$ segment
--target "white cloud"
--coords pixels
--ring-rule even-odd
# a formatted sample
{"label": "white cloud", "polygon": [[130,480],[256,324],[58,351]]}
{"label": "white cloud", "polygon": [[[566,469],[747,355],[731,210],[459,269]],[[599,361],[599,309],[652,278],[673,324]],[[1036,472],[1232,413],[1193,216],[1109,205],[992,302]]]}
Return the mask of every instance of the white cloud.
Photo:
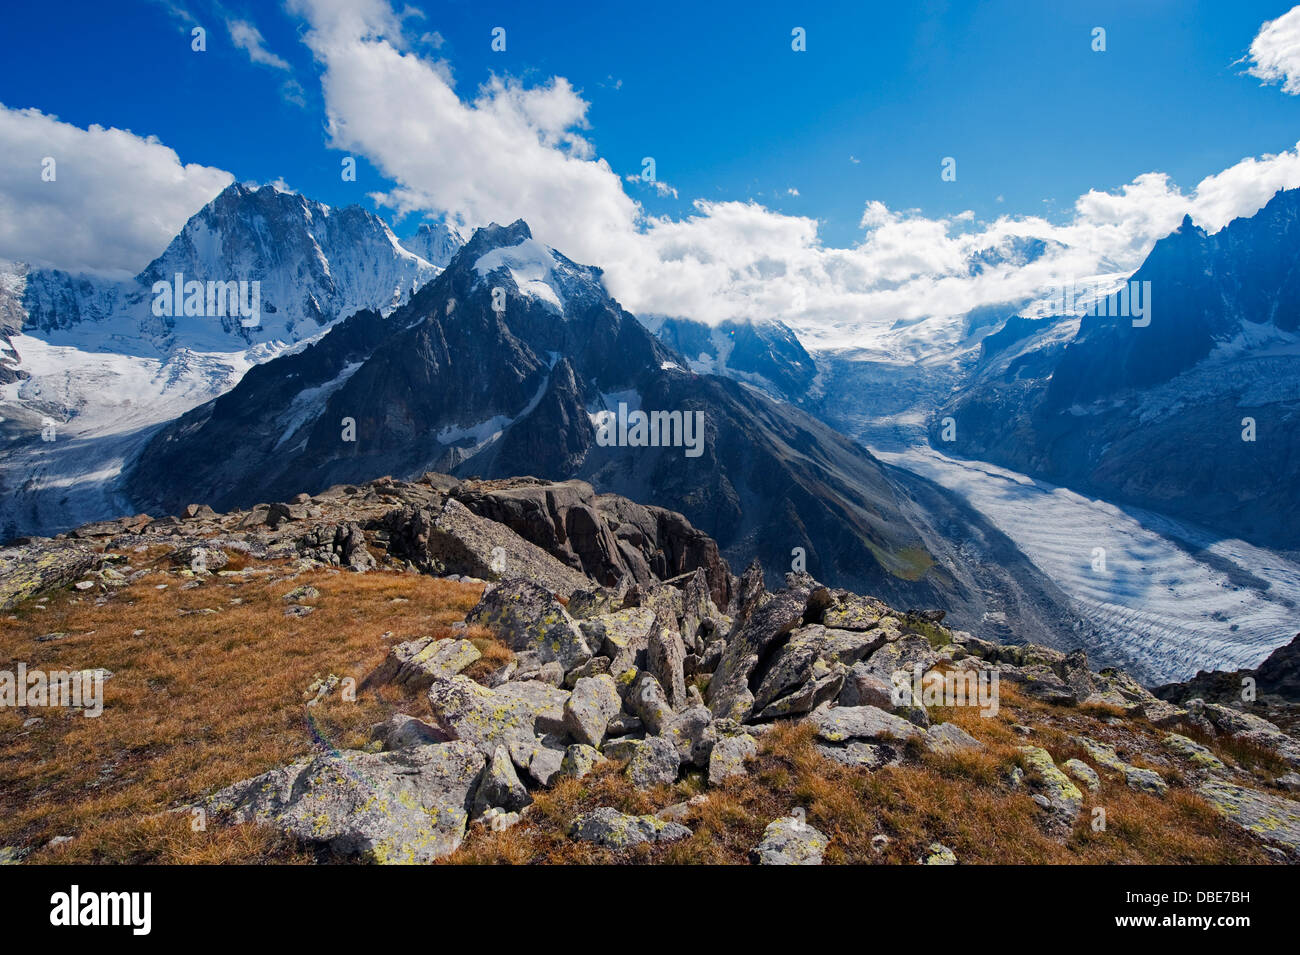
{"label": "white cloud", "polygon": [[[557,76],[536,87],[496,76],[469,99],[457,94],[449,65],[408,51],[400,19],[383,1],[291,0],[310,23],[306,41],[323,67],[322,84],[332,142],[339,148],[365,154],[397,187],[376,197],[400,213],[445,213],[460,226],[527,219],[537,237],[577,260],[601,266],[610,292],[634,313],[684,315],[712,323],[730,318],[781,318],[822,344],[859,339],[862,330],[888,329],[901,320],[958,315],[982,305],[1022,302],[1055,282],[1135,269],[1157,239],[1175,229],[1185,214],[1212,231],[1259,208],[1277,189],[1300,186],[1300,158],[1295,151],[1245,160],[1183,192],[1162,173],[1147,173],[1112,191],[1093,190],[1079,198],[1061,222],[1021,214],[979,223],[970,211],[939,219],[889,208],[877,200],[864,202],[861,243],[842,249],[823,246],[815,219],[778,213],[754,202],[695,202],[686,218],[650,217],[585,137],[588,104],[566,79]],[[1017,248],[1034,239],[1046,243],[1046,252],[1031,265],[1016,257]],[[997,249],[1007,256],[972,270],[972,255]]]}
{"label": "white cloud", "polygon": [[289,63],[282,58],[266,49],[264,37],[256,26],[245,20],[227,20],[226,25],[235,46],[246,51],[252,63],[266,65],[279,70],[287,71],[291,69]]}
{"label": "white cloud", "polygon": [[1300,5],[1274,20],[1266,22],[1252,43],[1247,57],[1252,63],[1247,72],[1267,83],[1281,83],[1283,92],[1293,95],[1300,95]]}
{"label": "white cloud", "polygon": [[[181,162],[176,152],[153,137],[141,137],[125,130],[94,125],[85,130],[34,109],[10,109],[0,104],[0,141],[5,144],[4,161],[0,163],[0,258],[25,261],[35,266],[112,274],[135,273],[156,257],[190,217],[234,179],[224,170]],[[42,181],[42,162],[47,157],[54,159],[55,182]]]}

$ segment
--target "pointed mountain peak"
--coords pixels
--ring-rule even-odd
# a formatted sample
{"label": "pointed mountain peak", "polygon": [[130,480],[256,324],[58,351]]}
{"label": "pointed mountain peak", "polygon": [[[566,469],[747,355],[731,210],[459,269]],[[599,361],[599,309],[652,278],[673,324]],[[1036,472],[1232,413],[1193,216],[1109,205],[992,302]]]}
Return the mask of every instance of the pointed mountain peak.
{"label": "pointed mountain peak", "polygon": [[464,248],[475,259],[494,249],[517,245],[533,238],[530,228],[523,219],[518,219],[506,227],[494,222],[476,230]]}

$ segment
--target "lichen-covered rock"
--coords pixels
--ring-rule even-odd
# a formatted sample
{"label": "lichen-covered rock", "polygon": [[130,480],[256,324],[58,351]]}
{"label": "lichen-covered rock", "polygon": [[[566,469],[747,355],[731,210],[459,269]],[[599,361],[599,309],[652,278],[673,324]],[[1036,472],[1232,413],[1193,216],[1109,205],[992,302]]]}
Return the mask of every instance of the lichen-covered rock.
{"label": "lichen-covered rock", "polygon": [[1086,736],[1076,736],[1073,740],[1083,747],[1091,759],[1100,766],[1115,773],[1123,774],[1128,767],[1127,763],[1120,759],[1113,747],[1098,742]]}
{"label": "lichen-covered rock", "polygon": [[472,800],[486,760],[476,747],[463,741],[407,748],[377,755],[357,751],[324,755],[275,770],[219,791],[205,803],[210,813],[229,814],[235,820],[272,825],[310,845],[322,846],[341,856],[381,863],[428,863],[454,852],[464,837]]}
{"label": "lichen-covered rock", "polygon": [[580,621],[579,626],[590,647],[610,659],[610,672],[616,674],[633,667],[644,669],[650,634],[656,623],[656,617],[651,609],[640,607],[631,607],[602,614]]}
{"label": "lichen-covered rock", "polygon": [[1167,790],[1168,786],[1160,775],[1152,770],[1131,766],[1126,766],[1124,775],[1126,783],[1131,789],[1159,796],[1163,796]]}
{"label": "lichen-covered rock", "polygon": [[672,742],[662,737],[651,737],[636,743],[625,771],[628,778],[637,788],[649,788],[656,785],[670,784],[676,780],[681,760],[677,750]]}
{"label": "lichen-covered rock", "polygon": [[603,740],[610,720],[620,711],[621,703],[614,679],[608,674],[578,679],[570,696],[564,706],[564,723],[574,740],[597,748]]}
{"label": "lichen-covered rock", "polygon": [[718,737],[712,713],[708,708],[700,704],[688,708],[668,721],[661,730],[661,735],[673,743],[682,762],[703,768],[708,766],[711,753]]}
{"label": "lichen-covered rock", "polygon": [[1071,777],[1081,783],[1091,791],[1095,792],[1100,789],[1100,779],[1095,770],[1086,763],[1076,758],[1071,758],[1062,764],[1063,770]]}
{"label": "lichen-covered rock", "polygon": [[563,750],[545,745],[532,748],[527,763],[529,775],[540,785],[549,787],[563,768],[567,748]]}
{"label": "lichen-covered rock", "polygon": [[602,807],[580,815],[574,820],[569,829],[569,835],[575,840],[593,843],[610,849],[621,849],[644,843],[663,843],[689,837],[692,830],[678,823],[658,819],[651,815],[632,816],[618,811],[610,807]]}
{"label": "lichen-covered rock", "polygon": [[832,591],[832,602],[824,611],[821,622],[825,627],[854,631],[868,631],[877,627],[881,619],[889,613],[889,608],[880,601],[870,597],[859,596],[843,590]]}
{"label": "lichen-covered rock", "polygon": [[566,672],[594,656],[575,622],[563,606],[550,592],[527,580],[509,580],[488,589],[466,618],[468,624],[488,627],[515,652],[534,651],[542,661],[558,661]]}
{"label": "lichen-covered rock", "polygon": [[1242,787],[1220,779],[1210,779],[1197,788],[1198,794],[1220,813],[1238,824],[1262,842],[1283,848],[1294,859],[1300,859],[1300,802]]}
{"label": "lichen-covered rock", "polygon": [[449,678],[461,672],[481,657],[480,651],[469,640],[421,638],[392,646],[384,662],[363,680],[362,687],[394,683],[412,690],[423,690],[437,680]]}
{"label": "lichen-covered rock", "polygon": [[53,588],[67,586],[99,567],[103,557],[86,544],[57,541],[45,541],[0,550],[0,609],[11,609],[23,600]]}
{"label": "lichen-covered rock", "polygon": [[477,818],[493,807],[514,813],[531,803],[532,799],[526,788],[520,780],[505,746],[497,746],[486,766],[475,794],[471,812],[472,818]]}
{"label": "lichen-covered rock", "polygon": [[1072,824],[1082,807],[1083,794],[1055,764],[1050,754],[1044,748],[1033,746],[1019,746],[1027,777],[1032,789],[1045,800],[1047,810],[1053,821],[1066,826]]}
{"label": "lichen-covered rock", "polygon": [[681,635],[677,631],[664,627],[657,627],[651,632],[646,655],[646,669],[653,674],[665,691],[669,705],[676,709],[686,705],[686,692],[684,672],[685,649]]}
{"label": "lichen-covered rock", "polygon": [[984,749],[984,744],[954,723],[947,722],[929,726],[924,735],[924,745],[930,752],[949,753],[967,749]]}
{"label": "lichen-covered rock", "polygon": [[830,629],[817,623],[796,629],[767,668],[754,695],[753,709],[761,720],[809,712],[821,703],[839,696],[848,669],[884,642],[883,632],[877,631],[870,633]]}
{"label": "lichen-covered rock", "polygon": [[745,760],[757,756],[758,751],[756,739],[748,733],[735,736],[725,737],[717,741],[712,748],[708,764],[708,783],[714,787],[729,778],[746,775],[747,771]]}
{"label": "lichen-covered rock", "polygon": [[453,738],[474,743],[485,756],[491,756],[499,744],[509,748],[514,742],[531,749],[536,736],[564,728],[564,707],[570,693],[537,681],[510,682],[493,689],[486,688],[461,674],[445,680],[437,680],[429,687],[428,698],[435,722]]}
{"label": "lichen-covered rock", "polygon": [[817,711],[810,718],[817,730],[817,735],[826,742],[839,743],[854,740],[876,741],[893,740],[902,741],[922,735],[922,731],[910,722],[872,706],[833,707]]}
{"label": "lichen-covered rock", "polygon": [[957,857],[952,849],[940,843],[935,842],[930,844],[919,863],[926,865],[957,865]]}
{"label": "lichen-covered rock", "polygon": [[896,746],[888,744],[876,744],[850,740],[846,745],[832,745],[818,744],[816,748],[823,757],[847,767],[872,771],[901,762],[901,750]]}
{"label": "lichen-covered rock", "polygon": [[759,595],[751,597],[753,606],[727,639],[727,645],[709,686],[708,705],[715,715],[743,721],[751,711],[754,698],[748,685],[754,669],[769,647],[800,625],[807,611],[815,586],[811,579],[795,580],[793,586],[771,595],[761,595],[762,579],[760,574],[758,580]]}
{"label": "lichen-covered rock", "polygon": [[787,816],[776,819],[765,828],[762,840],[751,852],[752,860],[760,865],[820,865],[829,842],[825,835],[798,816]]}
{"label": "lichen-covered rock", "polygon": [[624,707],[641,720],[647,730],[653,734],[658,734],[671,722],[675,715],[658,680],[651,674],[643,672],[635,675],[624,701]]}
{"label": "lichen-covered rock", "polygon": [[582,779],[592,771],[604,758],[599,751],[589,745],[578,743],[570,746],[565,750],[558,774],[563,777],[577,779]]}
{"label": "lichen-covered rock", "polygon": [[1171,732],[1162,741],[1165,747],[1193,763],[1199,768],[1209,770],[1221,770],[1225,768],[1224,763],[1207,748],[1185,736]]}
{"label": "lichen-covered rock", "polygon": [[1300,741],[1282,732],[1277,725],[1256,715],[1232,707],[1195,700],[1188,702],[1188,710],[1195,715],[1203,715],[1216,729],[1238,740],[1268,749],[1293,766],[1300,767]]}

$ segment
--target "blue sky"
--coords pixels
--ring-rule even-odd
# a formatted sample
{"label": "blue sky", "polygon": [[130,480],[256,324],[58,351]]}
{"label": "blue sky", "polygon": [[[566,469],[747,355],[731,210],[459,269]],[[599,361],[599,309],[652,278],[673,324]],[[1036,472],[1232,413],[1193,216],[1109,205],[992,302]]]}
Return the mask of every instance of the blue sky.
{"label": "blue sky", "polygon": [[[681,213],[692,199],[757,199],[773,209],[817,217],[829,242],[851,241],[867,198],[936,215],[971,209],[984,218],[1004,211],[1057,212],[1089,188],[1113,189],[1145,171],[1161,170],[1187,185],[1246,156],[1290,148],[1300,136],[1300,102],[1241,77],[1240,60],[1262,22],[1287,12],[1287,2],[1146,2],[1138,3],[705,4],[664,2],[620,7],[523,3],[415,3],[428,17],[412,29],[437,34],[463,97],[496,72],[534,83],[565,75],[590,104],[588,138],[616,171],[637,174],[644,156],[655,156],[658,176],[678,189],[678,201],[629,189],[654,211]],[[299,38],[302,22],[275,4],[188,5],[196,21],[208,28],[208,52],[192,53],[184,23],[159,2],[26,4],[9,9],[0,51],[0,101],[11,107],[34,106],[76,125],[112,125],[160,138],[186,161],[218,166],[246,180],[284,180],[306,194],[337,205],[360,200],[381,176],[362,160],[359,188],[339,180],[339,152],[327,148],[317,67]],[[283,100],[286,71],[255,63],[233,45],[218,13],[256,24],[268,50],[290,64],[305,106]],[[947,155],[958,159],[956,183],[941,182],[938,163]],[[490,51],[490,30],[499,24],[507,29],[507,51]],[[790,50],[791,26],[808,30],[808,52]],[[1092,27],[1107,29],[1107,52],[1090,50]],[[418,216],[397,225],[400,234],[414,230]]]}
{"label": "blue sky", "polygon": [[[57,2],[11,8],[0,44],[0,101],[10,112],[31,107],[63,122],[57,129],[25,117],[8,173],[0,161],[0,196],[11,212],[10,236],[0,222],[0,255],[88,268],[139,268],[226,177],[287,186],[335,206],[357,202],[383,213],[401,236],[447,211],[465,226],[526,216],[540,237],[582,260],[606,267],[612,290],[640,310],[714,318],[797,314],[823,324],[849,311],[868,317],[1013,300],[1043,274],[997,289],[958,284],[967,253],[1028,232],[1074,250],[1057,268],[1074,274],[1132,269],[1152,242],[1189,213],[1213,229],[1230,215],[1251,214],[1274,189],[1300,184],[1300,92],[1247,74],[1247,55],[1265,23],[1288,14],[1288,2],[1159,0],[1119,3],[660,3],[644,5],[442,2],[393,7],[387,0],[244,0],[140,0],[134,3]],[[84,225],[77,251],[22,249],[55,214],[43,206],[54,193],[28,187],[29,169],[56,132],[70,171],[99,164],[80,197],[104,223]],[[202,174],[148,156],[138,172],[114,169],[94,138],[71,135],[94,124],[154,138]],[[1292,76],[1300,11],[1271,45],[1275,81]],[[653,155],[662,191],[633,180]],[[122,261],[88,257],[84,250],[117,242]],[[358,158],[358,182],[340,179],[343,155]],[[919,277],[905,303],[882,293]],[[190,29],[207,29],[207,51],[191,51]],[[791,50],[791,28],[806,29],[807,51]],[[956,158],[956,182],[939,177],[943,157]],[[490,49],[496,26],[507,29],[505,53]],[[1096,26],[1106,29],[1106,52],[1091,49]]]}

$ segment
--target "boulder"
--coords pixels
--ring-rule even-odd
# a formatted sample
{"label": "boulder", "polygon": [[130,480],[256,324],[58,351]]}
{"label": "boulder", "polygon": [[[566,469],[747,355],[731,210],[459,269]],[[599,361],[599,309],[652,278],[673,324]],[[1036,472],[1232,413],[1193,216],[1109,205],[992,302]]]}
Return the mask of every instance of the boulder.
{"label": "boulder", "polygon": [[725,737],[717,741],[712,748],[708,763],[708,781],[711,786],[715,786],[727,779],[747,774],[745,760],[757,756],[757,741],[752,735],[744,734],[737,736]]}
{"label": "boulder", "polygon": [[422,638],[394,645],[383,663],[362,680],[362,688],[393,683],[414,690],[424,689],[437,680],[446,679],[459,673],[481,657],[480,651],[468,640]]}
{"label": "boulder", "polygon": [[386,720],[373,726],[370,733],[370,739],[380,744],[382,750],[388,751],[401,749],[411,746],[424,745],[449,741],[448,734],[420,719],[404,714],[395,714]]}
{"label": "boulder", "polygon": [[390,512],[383,519],[393,556],[409,561],[420,570],[442,576],[453,574],[486,580],[525,579],[544,589],[564,596],[592,586],[585,576],[499,523],[474,514],[456,499],[448,499],[436,510],[410,506]]}
{"label": "boulder", "polygon": [[650,635],[646,659],[646,667],[655,677],[666,693],[669,705],[676,709],[686,705],[686,692],[684,674],[685,647],[679,633],[665,627],[656,627]]}
{"label": "boulder", "polygon": [[569,696],[567,692],[537,681],[509,682],[491,690],[460,674],[447,679],[435,681],[429,688],[428,698],[435,722],[454,739],[472,743],[487,757],[492,756],[498,746],[520,745],[530,752],[538,735],[564,730],[564,708]]}
{"label": "boulder", "polygon": [[727,639],[727,646],[710,683],[707,698],[709,706],[716,716],[744,721],[752,710],[754,697],[749,687],[750,678],[759,662],[773,645],[800,626],[807,611],[815,585],[810,579],[794,581],[794,585],[775,594],[756,598],[751,609]]}
{"label": "boulder", "polygon": [[632,667],[645,668],[651,630],[656,626],[656,616],[649,608],[631,607],[608,613],[602,613],[579,622],[579,627],[590,648],[610,659],[610,672],[616,674]]}
{"label": "boulder", "polygon": [[610,849],[622,849],[645,843],[665,843],[688,837],[692,834],[690,829],[678,823],[658,819],[651,815],[632,816],[618,811],[610,807],[602,807],[580,815],[569,827],[569,835],[575,840],[593,843]]}
{"label": "boulder", "polygon": [[962,750],[975,750],[984,748],[984,744],[954,723],[946,722],[929,726],[924,735],[924,744],[927,750],[938,753],[950,753]]}
{"label": "boulder", "polygon": [[832,743],[839,743],[851,740],[875,741],[903,741],[923,735],[921,730],[912,723],[872,706],[832,707],[817,711],[811,718],[820,739]]}
{"label": "boulder", "polygon": [[1056,766],[1050,754],[1044,748],[1033,746],[1021,746],[1020,750],[1027,778],[1031,788],[1041,800],[1040,804],[1047,812],[1049,819],[1049,829],[1069,829],[1082,807],[1083,795],[1070,779]]}
{"label": "boulder", "polygon": [[1242,787],[1220,779],[1209,779],[1196,790],[1215,810],[1242,827],[1261,842],[1281,848],[1294,860],[1300,860],[1300,802]]}
{"label": "boulder", "polygon": [[525,580],[511,580],[489,588],[465,619],[468,624],[489,627],[513,651],[536,653],[541,661],[557,661],[566,672],[594,656],[575,622],[557,599],[544,588]]}
{"label": "boulder", "polygon": [[662,737],[651,737],[636,743],[625,771],[628,778],[636,787],[646,789],[656,785],[671,784],[676,780],[681,761],[678,751],[672,742]]}
{"label": "boulder", "polygon": [[829,842],[825,835],[798,816],[786,816],[773,821],[766,828],[761,842],[751,852],[752,860],[760,865],[820,865]]}
{"label": "boulder", "polygon": [[565,750],[559,771],[560,776],[570,778],[581,779],[590,773],[604,758],[599,751],[589,745],[578,743],[570,746]]}
{"label": "boulder", "polygon": [[509,812],[516,812],[532,802],[532,798],[518,776],[505,746],[497,746],[487,763],[474,797],[471,812],[472,818],[477,818],[493,807]]}
{"label": "boulder", "polygon": [[621,701],[613,678],[606,674],[578,679],[571,694],[564,705],[564,723],[570,734],[578,742],[597,748],[604,739],[608,723],[621,710]]}
{"label": "boulder", "polygon": [[357,751],[323,755],[278,769],[219,791],[206,804],[210,813],[228,813],[235,821],[272,825],[306,844],[325,847],[337,855],[381,863],[428,863],[454,852],[463,839],[474,794],[487,759],[468,742],[415,746],[377,755]]}

